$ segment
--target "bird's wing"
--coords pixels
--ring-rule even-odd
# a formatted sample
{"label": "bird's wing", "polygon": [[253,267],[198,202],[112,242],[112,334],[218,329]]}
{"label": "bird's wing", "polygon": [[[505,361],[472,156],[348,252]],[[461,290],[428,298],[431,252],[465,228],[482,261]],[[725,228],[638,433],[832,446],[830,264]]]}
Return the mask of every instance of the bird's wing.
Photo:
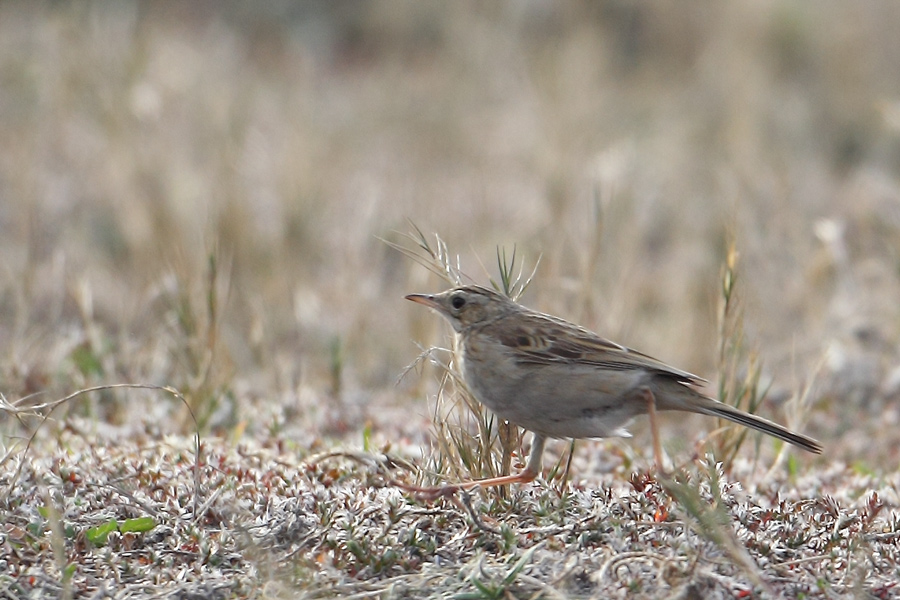
{"label": "bird's wing", "polygon": [[564,363],[588,365],[613,370],[628,370],[643,369],[690,384],[704,383],[705,379],[666,364],[654,358],[603,338],[588,330],[552,316],[529,311],[515,315],[515,326],[505,327],[496,322],[497,337],[503,345],[512,349],[519,362],[530,364],[559,364]]}

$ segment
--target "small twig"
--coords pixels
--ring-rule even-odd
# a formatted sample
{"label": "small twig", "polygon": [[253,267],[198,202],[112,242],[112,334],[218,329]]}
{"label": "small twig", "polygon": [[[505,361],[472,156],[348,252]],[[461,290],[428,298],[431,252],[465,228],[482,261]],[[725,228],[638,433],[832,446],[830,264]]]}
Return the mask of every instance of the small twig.
{"label": "small twig", "polygon": [[195,518],[199,518],[201,514],[205,514],[214,501],[215,501],[225,488],[220,486],[214,489],[214,490],[199,509],[194,509],[198,511],[195,515]]}
{"label": "small twig", "polygon": [[806,557],[775,564],[774,563],[773,568],[787,568],[806,563],[815,562],[832,558],[834,558],[830,555],[815,555],[817,556]]}
{"label": "small twig", "polygon": [[659,565],[665,562],[665,558],[658,555],[652,554],[645,552],[627,552],[625,553],[617,554],[611,557],[604,563],[599,572],[597,579],[601,581],[605,580],[608,572],[616,567],[620,563],[628,561],[642,562],[647,562],[659,567]]}
{"label": "small twig", "polygon": [[895,531],[893,532],[889,532],[873,534],[868,534],[863,536],[863,539],[867,541],[885,541],[894,540],[900,538],[900,531]]}
{"label": "small twig", "polygon": [[540,589],[531,598],[535,600],[540,597],[557,598],[563,600],[565,600],[569,597],[554,588],[551,584],[546,583],[535,577],[523,573],[519,573],[516,578],[524,583],[531,585]]}
{"label": "small twig", "polygon": [[[100,489],[109,489],[126,498],[142,509],[146,512],[151,514],[155,517],[159,517],[159,511],[149,504],[140,500],[130,492],[114,485],[115,482],[110,482],[101,484],[97,484],[87,481],[83,483],[86,487]],[[128,479],[131,477],[124,477],[117,480],[120,481]]]}
{"label": "small twig", "polygon": [[499,530],[485,524],[481,518],[474,509],[471,502],[471,495],[461,488],[460,492],[461,500],[455,495],[450,497],[451,501],[458,506],[465,509],[470,516],[473,522],[478,528],[493,534],[498,535],[502,534]]}
{"label": "small twig", "polygon": [[411,472],[415,471],[416,467],[407,461],[399,457],[381,453],[374,454],[360,451],[346,450],[336,450],[325,452],[308,457],[302,464],[306,466],[316,466],[321,462],[333,458],[343,458],[351,460],[359,464],[370,467],[374,467],[379,474],[386,475],[388,470],[392,468],[398,467]]}

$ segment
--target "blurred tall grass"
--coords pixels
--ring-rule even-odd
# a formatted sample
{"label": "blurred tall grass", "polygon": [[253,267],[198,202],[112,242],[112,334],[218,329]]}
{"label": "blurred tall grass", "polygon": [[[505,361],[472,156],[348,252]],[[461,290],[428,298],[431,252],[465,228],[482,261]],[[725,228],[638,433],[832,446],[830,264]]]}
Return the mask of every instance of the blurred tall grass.
{"label": "blurred tall grass", "polygon": [[[900,6],[890,3],[747,1],[724,3],[535,2],[340,2],[198,3],[0,3],[0,389],[8,397],[122,380],[174,385],[211,400],[210,426],[310,426],[345,432],[434,387],[397,376],[418,352],[411,341],[439,333],[437,320],[403,304],[404,293],[438,290],[442,284],[376,238],[396,239],[409,218],[464,252],[460,260],[471,276],[486,282],[475,257],[489,263],[498,244],[545,258],[524,303],[577,320],[605,335],[702,375],[715,374],[718,274],[730,231],[742,256],[746,339],[757,345],[764,370],[788,393],[797,393],[827,355],[818,395],[835,416],[819,425],[838,430],[854,406],[879,412],[897,392],[891,386],[900,326],[900,133]],[[95,407],[109,421],[148,418],[147,405],[113,397]],[[153,419],[179,410],[166,405],[152,407]]]}

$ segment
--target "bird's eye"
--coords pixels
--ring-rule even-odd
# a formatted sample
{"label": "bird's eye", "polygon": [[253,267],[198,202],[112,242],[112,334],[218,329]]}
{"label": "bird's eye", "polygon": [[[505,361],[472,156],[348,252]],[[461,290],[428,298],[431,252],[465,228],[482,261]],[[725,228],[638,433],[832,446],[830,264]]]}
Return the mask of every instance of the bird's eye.
{"label": "bird's eye", "polygon": [[466,299],[461,296],[455,296],[451,301],[452,306],[456,309],[461,309],[466,303]]}

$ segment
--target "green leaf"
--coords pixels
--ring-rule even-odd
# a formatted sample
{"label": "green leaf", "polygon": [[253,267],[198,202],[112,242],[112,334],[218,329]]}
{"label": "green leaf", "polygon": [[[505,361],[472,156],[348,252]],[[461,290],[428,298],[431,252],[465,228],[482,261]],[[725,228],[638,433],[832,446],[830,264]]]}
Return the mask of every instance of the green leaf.
{"label": "green leaf", "polygon": [[521,571],[530,563],[537,546],[533,546],[532,548],[528,549],[516,563],[503,580],[503,584],[504,588],[511,586],[515,581]]}
{"label": "green leaf", "polygon": [[26,530],[30,534],[35,538],[38,538],[42,536],[44,531],[44,522],[40,521],[32,521],[26,525]]}
{"label": "green leaf", "polygon": [[371,452],[371,445],[372,427],[371,422],[367,422],[363,429],[363,452]]}
{"label": "green leaf", "polygon": [[155,528],[156,524],[154,519],[151,517],[139,517],[125,520],[119,528],[119,531],[123,533],[134,532],[148,532]]}
{"label": "green leaf", "polygon": [[798,476],[799,466],[798,461],[795,455],[792,453],[788,455],[788,472],[792,480]]}
{"label": "green leaf", "polygon": [[83,344],[77,347],[71,352],[70,357],[74,364],[81,374],[86,376],[103,374],[103,367],[100,358],[96,355],[91,347],[87,344]]}
{"label": "green leaf", "polygon": [[98,526],[91,528],[86,531],[86,537],[94,546],[102,546],[106,544],[109,534],[117,530],[118,528],[118,522],[114,519]]}

